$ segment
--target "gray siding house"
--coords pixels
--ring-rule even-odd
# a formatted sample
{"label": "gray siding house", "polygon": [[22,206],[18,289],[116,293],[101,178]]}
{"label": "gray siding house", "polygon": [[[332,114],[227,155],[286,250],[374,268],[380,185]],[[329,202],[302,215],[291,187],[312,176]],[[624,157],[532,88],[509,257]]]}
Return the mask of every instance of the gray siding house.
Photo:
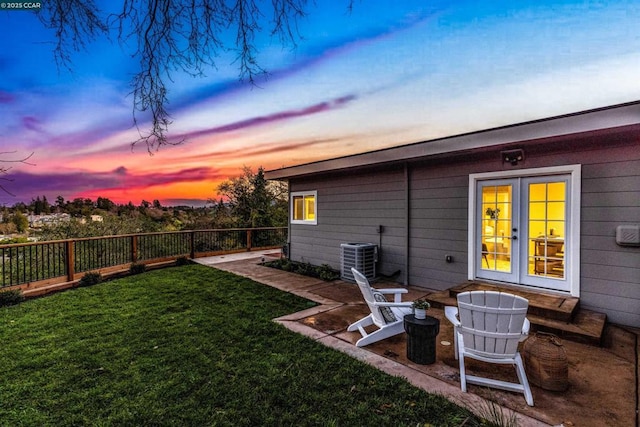
{"label": "gray siding house", "polygon": [[640,134],[640,101],[605,108],[433,140],[269,171],[267,179],[288,181],[291,199],[289,241],[290,259],[341,268],[341,244],[352,242],[374,243],[379,247],[378,273],[404,284],[442,290],[473,280],[511,284],[535,291],[558,293],[579,297],[581,307],[607,314],[609,321],[640,328]]}

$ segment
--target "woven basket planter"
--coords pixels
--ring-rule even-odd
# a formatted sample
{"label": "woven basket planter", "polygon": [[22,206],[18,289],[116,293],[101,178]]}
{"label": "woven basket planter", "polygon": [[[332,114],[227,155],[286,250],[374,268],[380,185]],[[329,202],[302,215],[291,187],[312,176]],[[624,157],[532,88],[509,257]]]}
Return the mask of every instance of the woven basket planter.
{"label": "woven basket planter", "polygon": [[522,352],[528,379],[533,384],[546,390],[555,391],[564,391],[569,387],[568,374],[568,361],[566,353],[561,341],[557,336],[549,333],[538,332],[528,338],[524,343]]}

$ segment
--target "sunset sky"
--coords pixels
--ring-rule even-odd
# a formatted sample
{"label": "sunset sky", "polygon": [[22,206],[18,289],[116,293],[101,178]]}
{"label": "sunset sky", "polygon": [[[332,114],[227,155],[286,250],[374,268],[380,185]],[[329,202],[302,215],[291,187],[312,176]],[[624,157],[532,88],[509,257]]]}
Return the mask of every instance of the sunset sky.
{"label": "sunset sky", "polygon": [[32,11],[0,11],[0,153],[0,160],[17,159],[33,152],[29,165],[15,164],[0,183],[16,196],[0,192],[0,207],[44,195],[52,204],[59,194],[66,199],[107,197],[119,203],[159,200],[165,205],[185,204],[196,206],[215,196],[219,182],[240,173],[243,165],[271,169],[616,104],[640,99],[640,1],[625,1],[502,1],[356,0],[349,15],[346,0],[325,0],[309,6],[309,16],[300,21],[301,40],[296,49],[281,47],[278,40],[265,35],[260,41],[260,62],[271,74],[256,87],[240,83],[232,55],[222,55],[204,79],[175,74],[170,90],[171,135],[185,137],[186,144],[162,148],[151,157],[143,145],[131,150],[130,142],[139,137],[132,123],[132,101],[129,83],[137,62],[131,55],[133,47],[100,40],[73,56],[74,72],[56,68],[53,53],[54,34],[43,27]]}

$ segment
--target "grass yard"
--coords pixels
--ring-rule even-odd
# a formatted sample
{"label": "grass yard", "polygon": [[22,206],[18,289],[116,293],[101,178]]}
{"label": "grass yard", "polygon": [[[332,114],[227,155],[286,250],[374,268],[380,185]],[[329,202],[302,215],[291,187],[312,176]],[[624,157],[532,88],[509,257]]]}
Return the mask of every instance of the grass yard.
{"label": "grass yard", "polygon": [[478,420],[440,396],[430,395],[399,378],[395,378],[274,323],[270,319],[309,307],[314,303],[240,277],[198,264],[163,269],[74,290],[0,309],[0,425],[7,426],[165,426],[362,426],[366,425],[393,426],[407,425],[462,426],[480,425]]}

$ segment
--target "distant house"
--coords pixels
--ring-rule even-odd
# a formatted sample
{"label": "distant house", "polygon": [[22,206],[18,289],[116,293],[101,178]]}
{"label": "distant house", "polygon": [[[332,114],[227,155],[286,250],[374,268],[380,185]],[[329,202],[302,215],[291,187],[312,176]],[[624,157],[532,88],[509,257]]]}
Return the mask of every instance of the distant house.
{"label": "distant house", "polygon": [[95,215],[91,214],[86,218],[84,217],[80,218],[79,221],[82,224],[86,224],[87,222],[87,218],[91,221],[92,222],[103,222],[103,220],[104,220],[102,215]]}
{"label": "distant house", "polygon": [[41,228],[46,225],[53,225],[57,224],[61,222],[66,222],[70,221],[70,215],[66,213],[56,213],[52,214],[39,214],[41,215],[29,214],[27,217],[29,224],[30,228]]}
{"label": "distant house", "polygon": [[483,280],[579,297],[582,307],[605,313],[615,323],[640,327],[640,121],[640,101],[615,106],[401,146],[269,171],[265,174],[268,179],[288,181],[291,201],[289,252],[292,259],[340,267],[340,244],[348,242],[370,242],[380,246],[378,271],[404,283],[442,290],[470,280]]}

